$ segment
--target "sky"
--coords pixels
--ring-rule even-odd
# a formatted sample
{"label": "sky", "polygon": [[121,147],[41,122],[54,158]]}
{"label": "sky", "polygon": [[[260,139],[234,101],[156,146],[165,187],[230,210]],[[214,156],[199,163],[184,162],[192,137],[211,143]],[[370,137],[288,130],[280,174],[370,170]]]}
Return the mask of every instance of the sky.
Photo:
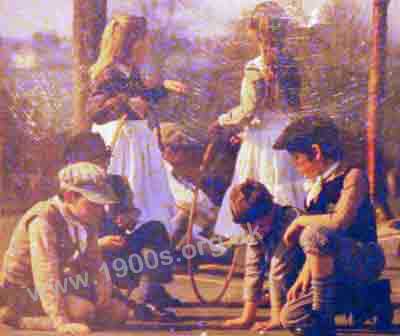
{"label": "sky", "polygon": [[[61,35],[70,37],[72,29],[72,8],[73,0],[0,0],[0,36],[13,37],[30,37],[34,32],[41,31],[55,31]],[[231,20],[238,16],[243,8],[253,8],[256,3],[262,2],[262,0],[180,0],[182,2],[191,3],[195,4],[196,9],[192,9],[180,10],[176,20],[181,22],[187,31],[197,32],[203,34],[213,33],[219,30]],[[109,14],[116,11],[123,12],[135,12],[134,5],[139,0],[108,0],[108,4]],[[304,0],[305,9],[308,15],[315,9],[322,5],[326,0]],[[390,33],[393,36],[400,33],[400,22],[389,17]],[[391,0],[391,11],[392,15],[400,10],[400,1]],[[153,22],[161,22],[165,17],[160,10]],[[160,3],[168,3],[169,0],[159,0]],[[368,1],[372,2],[372,0],[348,0],[351,1]]]}
{"label": "sky", "polygon": [[[37,31],[56,31],[63,35],[71,35],[72,25],[72,6],[73,0],[0,0],[0,13],[1,17],[0,24],[0,34],[4,36],[17,37],[25,37],[30,36]],[[239,12],[241,7],[247,7],[251,8],[260,0],[201,0],[202,13],[205,17],[210,14],[217,21],[224,19],[232,18]],[[108,0],[109,12],[118,11],[129,10],[132,6],[135,0]],[[311,10],[324,0],[305,0],[306,9]],[[160,0],[164,3],[169,0]]]}

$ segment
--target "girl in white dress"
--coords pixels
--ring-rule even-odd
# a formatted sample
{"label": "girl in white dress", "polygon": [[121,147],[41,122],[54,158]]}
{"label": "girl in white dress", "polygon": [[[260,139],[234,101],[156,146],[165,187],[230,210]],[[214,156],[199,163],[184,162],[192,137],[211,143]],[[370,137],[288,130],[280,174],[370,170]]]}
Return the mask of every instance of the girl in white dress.
{"label": "girl in white dress", "polygon": [[107,26],[103,34],[98,60],[90,69],[90,74],[92,81],[92,89],[88,104],[88,112],[94,124],[93,131],[100,133],[108,146],[115,139],[109,170],[110,173],[126,176],[135,195],[135,203],[142,213],[141,217],[136,229],[142,224],[149,221],[160,221],[166,225],[167,230],[171,233],[170,220],[175,215],[175,201],[169,186],[163,161],[156,137],[148,126],[146,118],[149,107],[167,94],[167,89],[182,93],[187,89],[182,83],[166,79],[161,86],[148,88],[140,77],[138,68],[143,62],[149,47],[146,19],[141,17],[121,15],[113,18]]}
{"label": "girl in white dress", "polygon": [[248,177],[265,184],[277,202],[283,205],[287,204],[302,208],[304,203],[303,179],[297,173],[291,165],[289,154],[273,150],[272,146],[279,135],[289,122],[292,115],[300,106],[299,93],[301,83],[295,62],[289,56],[284,54],[283,43],[288,22],[288,18],[284,10],[272,0],[256,6],[250,21],[249,30],[250,35],[256,38],[261,55],[249,62],[245,67],[242,83],[240,105],[222,115],[210,126],[209,131],[213,136],[226,127],[240,126],[244,128],[241,147],[237,159],[234,174],[231,185],[224,196],[223,202],[219,212],[214,233],[228,237],[242,234],[239,225],[233,225],[231,212],[229,207],[230,191],[232,186],[244,182]]}

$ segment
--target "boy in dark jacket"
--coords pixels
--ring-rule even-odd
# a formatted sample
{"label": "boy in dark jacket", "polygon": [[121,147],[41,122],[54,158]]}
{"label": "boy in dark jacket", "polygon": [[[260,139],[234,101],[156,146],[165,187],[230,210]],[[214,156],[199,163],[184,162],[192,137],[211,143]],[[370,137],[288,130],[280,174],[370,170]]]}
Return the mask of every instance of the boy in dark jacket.
{"label": "boy in dark jacket", "polygon": [[[299,276],[287,295],[288,302],[281,312],[281,323],[288,328],[299,327],[307,335],[335,335],[334,313],[336,308],[337,296],[335,292],[339,285],[356,288],[362,284],[372,283],[378,279],[384,267],[384,257],[383,252],[377,243],[377,237],[374,210],[369,198],[367,177],[361,169],[352,166],[343,161],[339,130],[331,119],[312,116],[307,116],[292,122],[282,133],[274,145],[274,149],[287,150],[292,157],[294,166],[307,180],[305,185],[308,192],[305,205],[306,213],[295,219],[285,232],[284,239],[287,245],[300,244],[306,256],[306,261]],[[390,302],[389,291],[382,291],[382,301]]]}

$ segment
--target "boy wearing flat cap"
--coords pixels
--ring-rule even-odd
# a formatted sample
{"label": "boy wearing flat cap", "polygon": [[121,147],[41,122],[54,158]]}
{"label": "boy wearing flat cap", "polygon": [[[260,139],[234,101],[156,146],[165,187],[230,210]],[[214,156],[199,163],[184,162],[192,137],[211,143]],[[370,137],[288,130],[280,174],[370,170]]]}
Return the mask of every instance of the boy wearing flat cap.
{"label": "boy wearing flat cap", "polygon": [[[102,250],[103,257],[108,266],[113,283],[120,288],[127,288],[129,292],[138,286],[138,304],[135,308],[135,318],[140,319],[154,319],[169,320],[175,318],[173,312],[163,308],[170,306],[179,306],[181,302],[169,294],[163,285],[173,281],[173,264],[170,238],[164,224],[158,221],[140,222],[140,209],[136,208],[134,198],[134,193],[131,189],[128,181],[125,177],[109,173],[107,178],[118,199],[118,203],[107,207],[105,219],[99,227],[99,244]],[[111,153],[99,133],[86,132],[73,137],[66,148],[64,155],[65,162],[69,164],[82,161],[91,162],[107,170]],[[115,259],[129,266],[125,276],[115,270]],[[154,254],[162,261],[151,259]],[[156,261],[159,267],[152,267]],[[139,261],[143,262],[142,268]]]}
{"label": "boy wearing flat cap", "polygon": [[100,167],[89,163],[77,163],[66,167],[59,172],[60,191],[58,195],[46,201],[38,203],[23,216],[16,227],[4,259],[2,269],[0,295],[3,305],[0,316],[2,323],[25,329],[54,329],[59,333],[73,335],[81,335],[90,333],[88,324],[95,320],[107,323],[122,323],[127,319],[128,309],[123,303],[111,297],[112,289],[111,282],[102,268],[102,257],[97,242],[97,225],[104,220],[104,206],[114,204],[117,199],[106,179],[106,174]]}
{"label": "boy wearing flat cap", "polygon": [[[307,116],[290,123],[279,137],[274,145],[275,150],[287,150],[291,156],[295,167],[307,180],[305,186],[308,192],[305,205],[306,213],[296,218],[287,229],[283,237],[284,242],[289,246],[299,244],[306,255],[306,261],[299,276],[287,295],[288,302],[279,314],[283,327],[294,328],[300,326],[299,331],[306,335],[336,335],[334,317],[337,300],[335,290],[338,284],[353,288],[360,285],[374,282],[380,275],[384,266],[384,257],[381,249],[377,243],[377,237],[374,211],[369,198],[367,177],[361,169],[352,167],[343,162],[339,131],[332,119],[313,116]],[[390,288],[381,290],[382,302],[390,303]]]}

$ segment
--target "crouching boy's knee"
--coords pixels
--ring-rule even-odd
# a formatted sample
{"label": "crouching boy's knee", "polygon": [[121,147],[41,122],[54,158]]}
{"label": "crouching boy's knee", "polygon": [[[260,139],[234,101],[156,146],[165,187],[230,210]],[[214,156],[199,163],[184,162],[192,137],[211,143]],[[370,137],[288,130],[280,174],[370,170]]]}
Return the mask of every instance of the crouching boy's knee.
{"label": "crouching boy's knee", "polygon": [[69,318],[74,322],[81,323],[86,323],[94,320],[96,312],[95,305],[88,300],[74,295],[69,295],[65,297],[65,301]]}
{"label": "crouching boy's knee", "polygon": [[332,230],[328,228],[321,225],[312,224],[305,227],[300,236],[299,243],[305,254],[322,255],[333,255],[336,249],[336,245],[335,241],[336,233]]}
{"label": "crouching boy's knee", "polygon": [[310,316],[305,306],[298,302],[298,304],[293,304],[287,303],[282,309],[280,313],[280,321],[283,328],[288,329],[294,329],[305,325],[309,322]]}
{"label": "crouching boy's knee", "polygon": [[109,325],[117,325],[124,324],[128,320],[129,310],[128,306],[120,300],[113,298],[108,306],[98,312],[96,317],[97,321]]}

